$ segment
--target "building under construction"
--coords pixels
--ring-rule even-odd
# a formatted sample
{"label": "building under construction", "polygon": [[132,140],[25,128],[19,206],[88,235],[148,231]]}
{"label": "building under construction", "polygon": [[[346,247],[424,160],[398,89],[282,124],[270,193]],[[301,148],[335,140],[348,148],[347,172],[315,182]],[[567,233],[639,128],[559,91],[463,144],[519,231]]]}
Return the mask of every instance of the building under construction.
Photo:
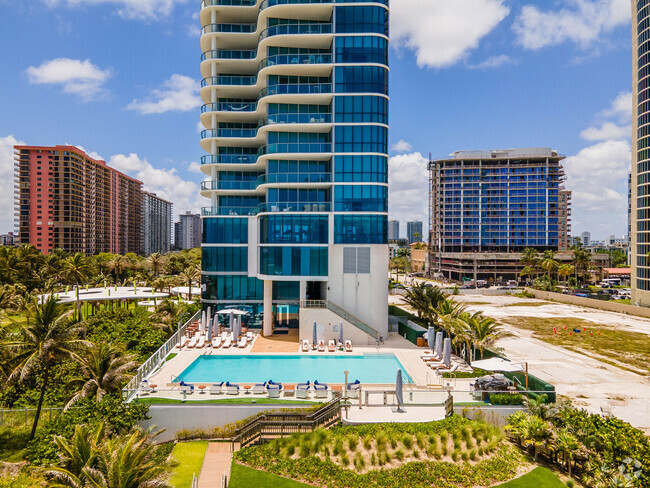
{"label": "building under construction", "polygon": [[520,253],[527,248],[558,251],[567,249],[570,226],[570,210],[571,192],[562,187],[565,177],[560,161],[565,158],[550,148],[532,148],[486,151],[462,151],[453,153],[449,158],[430,161],[430,238],[429,275],[437,274],[453,280],[480,279],[497,282],[518,278],[523,267],[520,263]]}

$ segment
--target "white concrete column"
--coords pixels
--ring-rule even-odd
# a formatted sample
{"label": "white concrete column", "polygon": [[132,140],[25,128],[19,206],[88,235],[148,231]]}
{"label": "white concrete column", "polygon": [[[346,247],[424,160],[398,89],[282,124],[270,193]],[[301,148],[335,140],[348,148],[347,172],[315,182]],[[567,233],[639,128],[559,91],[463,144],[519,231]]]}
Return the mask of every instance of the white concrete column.
{"label": "white concrete column", "polygon": [[273,280],[264,280],[264,293],[263,316],[263,336],[268,336],[272,335],[273,331],[273,316],[272,312],[273,308],[272,298],[273,284]]}
{"label": "white concrete column", "polygon": [[302,302],[307,300],[307,282],[305,281],[300,281],[300,301]]}

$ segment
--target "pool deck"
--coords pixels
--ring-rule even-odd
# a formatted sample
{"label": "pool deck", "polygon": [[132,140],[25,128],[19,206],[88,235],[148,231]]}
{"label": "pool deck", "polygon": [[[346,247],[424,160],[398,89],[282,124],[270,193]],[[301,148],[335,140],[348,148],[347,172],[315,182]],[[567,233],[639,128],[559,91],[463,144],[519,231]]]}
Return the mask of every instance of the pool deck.
{"label": "pool deck", "polygon": [[[292,334],[264,337],[255,332],[252,342],[244,348],[235,347],[214,349],[207,347],[200,349],[175,349],[176,356],[166,363],[157,371],[148,378],[149,385],[157,385],[156,391],[146,393],[145,397],[178,399],[185,398],[191,401],[230,398],[253,398],[261,395],[253,395],[243,389],[246,383],[239,383],[242,387],[238,395],[221,394],[217,395],[202,391],[196,391],[189,395],[184,396],[177,383],[172,383],[172,378],[177,376],[194,362],[201,355],[220,356],[237,355],[284,355],[288,354],[318,356],[344,356],[364,354],[394,354],[403,366],[414,383],[404,385],[405,389],[442,389],[441,379],[420,359],[426,349],[413,344],[396,333],[389,333],[384,343],[378,346],[353,345],[353,352],[334,351],[336,352],[302,351],[298,342],[297,331]],[[391,384],[381,384],[363,385],[364,389],[389,389],[395,385]],[[457,379],[450,387],[469,389],[469,382]],[[288,391],[283,391],[280,398],[298,401],[289,386]],[[460,364],[459,371],[470,370],[468,366],[452,355],[452,362]],[[306,401],[326,401],[332,396],[331,392],[326,399],[315,399],[311,391]],[[328,383],[338,389],[344,383]],[[194,383],[197,390],[203,383]],[[343,379],[343,370],[340,375]],[[348,381],[354,381],[353,377]]]}

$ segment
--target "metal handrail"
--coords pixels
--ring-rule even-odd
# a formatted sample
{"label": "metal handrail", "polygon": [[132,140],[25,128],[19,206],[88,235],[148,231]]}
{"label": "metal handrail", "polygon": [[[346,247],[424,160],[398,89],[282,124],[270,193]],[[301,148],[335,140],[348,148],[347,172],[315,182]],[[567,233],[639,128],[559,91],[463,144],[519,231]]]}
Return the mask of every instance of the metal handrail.
{"label": "metal handrail", "polygon": [[364,322],[335,304],[328,300],[305,300],[300,303],[301,308],[326,308],[333,312],[359,329],[363,332],[369,335],[378,341],[380,336],[379,332]]}
{"label": "metal handrail", "polygon": [[200,309],[186,322],[154,353],[139,367],[135,374],[126,386],[122,390],[126,402],[130,402],[133,398],[140,385],[142,380],[146,378],[149,374],[157,369],[165,360],[171,350],[179,344],[181,339],[184,334],[187,327],[193,322],[199,319],[201,315]]}

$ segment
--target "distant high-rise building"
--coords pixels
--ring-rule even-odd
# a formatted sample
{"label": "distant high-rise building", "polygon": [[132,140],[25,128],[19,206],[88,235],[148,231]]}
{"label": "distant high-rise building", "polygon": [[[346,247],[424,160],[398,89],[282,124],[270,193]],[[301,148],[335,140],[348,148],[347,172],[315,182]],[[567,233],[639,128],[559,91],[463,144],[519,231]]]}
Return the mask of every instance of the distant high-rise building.
{"label": "distant high-rise building", "polygon": [[518,279],[521,270],[520,253],[527,248],[558,251],[561,239],[568,243],[568,226],[570,211],[570,193],[562,188],[564,174],[560,161],[565,158],[550,148],[524,148],[517,149],[486,151],[462,151],[454,153],[448,158],[430,162],[431,200],[431,218],[432,226],[429,264],[431,273],[441,273],[449,278],[458,279],[469,277],[499,281],[503,279]]}
{"label": "distant high-rise building", "polygon": [[422,221],[408,221],[407,224],[407,239],[410,244],[417,242],[423,242],[424,238],[423,233],[423,225]]}
{"label": "distant high-rise building", "polygon": [[397,240],[400,238],[400,222],[395,220],[389,220],[388,223],[388,241]]}
{"label": "distant high-rise building", "polygon": [[15,146],[15,171],[17,182],[15,197],[18,237],[20,244],[30,244],[47,254],[57,247],[72,253],[79,252],[90,255],[102,252],[125,254],[129,252],[143,254],[142,204],[143,199],[141,182],[107,166],[104,161],[94,159],[74,146]]}
{"label": "distant high-rise building", "polygon": [[157,196],[153,193],[143,192],[143,216],[144,238],[144,251],[145,255],[149,255],[153,253],[169,253],[171,245],[172,215],[173,204]]}
{"label": "distant high-rise building", "polygon": [[179,222],[176,223],[174,227],[175,233],[174,237],[175,241],[175,247],[181,249],[189,249],[201,246],[202,235],[201,220],[200,214],[192,214],[189,210],[184,214],[179,214]]}
{"label": "distant high-rise building", "polygon": [[15,234],[12,232],[8,232],[10,233],[0,235],[0,246],[14,246],[15,244]]}
{"label": "distant high-rise building", "polygon": [[581,240],[584,247],[587,247],[591,245],[591,234],[589,231],[585,231],[580,234],[580,236]]}
{"label": "distant high-rise building", "polygon": [[571,245],[569,232],[571,231],[571,199],[572,193],[570,190],[560,189],[558,195],[559,195],[558,206],[558,251],[567,251]]}

